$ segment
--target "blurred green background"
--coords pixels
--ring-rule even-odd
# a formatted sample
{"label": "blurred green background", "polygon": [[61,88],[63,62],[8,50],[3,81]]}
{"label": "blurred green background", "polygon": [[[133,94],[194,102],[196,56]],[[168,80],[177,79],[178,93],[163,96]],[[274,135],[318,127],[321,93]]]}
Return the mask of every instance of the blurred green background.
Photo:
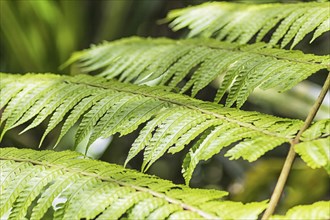
{"label": "blurred green background", "polygon": [[[206,2],[202,0],[106,0],[54,0],[0,0],[0,16],[1,31],[0,36],[0,71],[14,73],[39,72],[48,72],[66,74],[68,69],[60,70],[59,66],[67,60],[72,52],[87,48],[92,44],[97,44],[105,40],[113,40],[133,35],[158,37],[163,36],[174,38],[182,36],[184,32],[174,33],[170,31],[166,24],[158,24],[160,19],[164,18],[169,10]],[[282,146],[271,152],[256,162],[251,163],[241,160],[231,161],[224,157],[224,152],[199,165],[195,172],[190,186],[222,189],[230,191],[230,199],[246,202],[268,199],[272,191],[284,160],[288,146]],[[327,73],[323,72],[311,77],[296,88],[284,94],[280,94],[270,90],[267,94],[257,91],[250,97],[249,102],[242,107],[247,110],[254,110],[286,117],[296,117],[304,119],[318,92],[321,84]],[[285,210],[297,204],[307,204],[323,199],[330,199],[328,175],[321,169],[313,170],[305,166],[301,160],[297,159],[295,163],[280,206],[280,210]],[[166,155],[152,166],[149,172],[177,183],[184,183],[180,171],[183,157],[183,153],[174,155]],[[109,147],[100,159],[122,165],[129,148],[137,134],[136,132],[124,137],[115,136]],[[37,146],[46,124],[17,137],[20,129],[15,129],[6,135],[0,146],[11,146],[28,147]],[[329,54],[329,32],[310,45],[307,39],[298,45],[297,49],[321,55]],[[69,149],[73,144],[73,132],[67,135],[57,150]],[[57,129],[49,135],[42,149],[51,148],[58,133]],[[329,117],[329,96],[317,117],[322,118]],[[129,164],[130,168],[138,169],[142,162],[141,155]],[[211,86],[200,98],[207,100],[212,90]],[[266,1],[254,0],[254,2],[276,2],[271,0]]]}

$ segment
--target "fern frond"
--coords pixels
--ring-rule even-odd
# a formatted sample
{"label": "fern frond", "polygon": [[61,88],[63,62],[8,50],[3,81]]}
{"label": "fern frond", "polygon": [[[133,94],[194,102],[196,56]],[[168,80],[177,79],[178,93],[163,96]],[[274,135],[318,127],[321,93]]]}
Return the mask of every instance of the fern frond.
{"label": "fern frond", "polygon": [[[162,180],[154,176],[144,174],[115,165],[85,158],[81,154],[70,151],[57,152],[51,151],[37,151],[28,149],[0,148],[1,180],[5,179],[1,185],[2,189],[0,193],[1,198],[0,217],[10,209],[9,219],[43,219],[47,210],[52,210],[54,219],[118,219],[122,217],[128,217],[128,219],[139,219],[143,218],[156,219],[178,219],[189,219],[193,218],[204,219],[237,219],[237,208],[241,212],[247,211],[245,215],[239,215],[240,219],[256,219],[266,206],[265,202],[257,202],[244,205],[238,202],[231,202],[219,200],[228,194],[224,191],[196,189],[192,189],[182,185],[176,185],[168,181]],[[33,211],[28,215],[28,207]]]}
{"label": "fern frond", "polygon": [[[67,64],[76,63],[80,71],[87,73],[92,72],[106,78],[119,78],[119,81],[130,82],[138,84],[152,84],[166,85],[172,88],[181,85],[181,93],[190,91],[193,97],[202,89],[219,77],[223,78],[215,98],[215,102],[219,102],[227,90],[229,94],[225,105],[230,106],[236,101],[237,106],[241,107],[251,92],[258,87],[265,89],[274,88],[281,92],[291,88],[304,79],[319,70],[329,68],[330,63],[329,56],[318,56],[310,54],[304,54],[299,51],[291,51],[275,48],[268,48],[267,44],[260,43],[252,45],[242,45],[218,41],[210,39],[199,39],[173,40],[162,38],[155,39],[134,37],[111,42],[107,42],[73,54]],[[183,80],[189,76],[187,81]]]}
{"label": "fern frond", "polygon": [[295,220],[300,219],[321,220],[325,220],[330,218],[330,202],[328,201],[320,201],[314,203],[310,205],[301,205],[291,208],[284,216],[280,215],[275,215],[270,218],[272,220]]}
{"label": "fern frond", "polygon": [[[5,105],[1,120],[3,124],[2,136],[10,129],[20,125],[30,119],[35,118],[24,130],[25,131],[40,124],[45,118],[50,117],[47,127],[42,139],[61,121],[64,121],[59,139],[75,124],[79,125],[76,134],[76,145],[88,138],[88,145],[92,144],[97,138],[110,136],[116,133],[124,135],[138,129],[139,125],[145,124],[130,150],[125,164],[144,149],[144,156],[142,170],[146,170],[158,159],[167,152],[175,153],[180,151],[197,137],[201,135],[199,139],[190,150],[184,161],[183,168],[185,178],[188,183],[196,164],[202,160],[206,160],[219,153],[222,148],[235,145],[225,154],[232,159],[243,158],[249,161],[254,161],[265,153],[282,144],[290,142],[302,125],[302,121],[275,117],[255,112],[248,112],[225,107],[214,103],[205,102],[182,95],[166,91],[161,87],[138,86],[86,75],[79,75],[74,77],[45,74],[10,75],[2,74],[0,76],[9,82],[0,91],[15,87],[22,88],[18,93],[15,89],[10,100],[4,100],[0,99]],[[29,96],[21,97],[29,93]],[[48,94],[54,94],[51,98]],[[40,111],[35,111],[36,107]]]}
{"label": "fern frond", "polygon": [[324,167],[326,171],[330,174],[330,151],[329,147],[330,139],[330,119],[323,119],[312,124],[312,126],[307,129],[302,135],[301,140],[305,141],[295,145],[295,150],[308,165],[313,168],[317,168]]}
{"label": "fern frond", "polygon": [[248,43],[255,35],[257,43],[260,41],[275,28],[274,32],[271,36],[269,43],[271,45],[279,44],[283,48],[291,42],[291,49],[296,45],[309,33],[315,31],[311,42],[313,41],[323,33],[330,30],[330,25],[329,2],[322,3],[310,2],[306,3],[272,4],[258,4],[258,5],[221,2],[212,2],[186,8],[173,10],[168,14],[166,20],[170,22],[169,26],[175,31],[185,28],[189,29],[188,37],[193,37],[198,36],[206,38],[213,38],[230,42],[237,42],[241,44]]}
{"label": "fern frond", "polygon": [[307,141],[300,143],[295,146],[295,150],[307,164],[309,166],[313,168],[317,168],[324,167],[328,173],[329,175],[330,173],[330,148],[329,150],[330,137],[326,137],[328,138],[324,138],[308,141]]}
{"label": "fern frond", "polygon": [[303,132],[301,139],[305,141],[308,141],[313,140],[319,138],[326,137],[330,136],[330,120],[329,118],[327,119],[323,119],[316,122],[311,125],[307,130]]}

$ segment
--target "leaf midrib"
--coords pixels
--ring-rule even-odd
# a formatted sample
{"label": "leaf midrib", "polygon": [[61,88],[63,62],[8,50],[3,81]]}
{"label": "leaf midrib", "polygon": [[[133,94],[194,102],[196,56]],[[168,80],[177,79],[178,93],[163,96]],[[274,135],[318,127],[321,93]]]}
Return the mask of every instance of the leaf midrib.
{"label": "leaf midrib", "polygon": [[[249,44],[239,44],[234,42],[230,42],[220,41],[212,39],[205,40],[202,44],[200,40],[191,39],[181,40],[175,41],[169,38],[150,38],[155,42],[148,42],[150,39],[138,37],[133,43],[143,45],[161,46],[172,45],[179,45],[201,47],[207,48],[215,50],[223,50],[227,51],[234,52],[248,53],[255,54],[267,57],[271,57],[278,60],[284,60],[293,62],[320,66],[320,69],[325,69],[330,68],[330,59],[328,63],[322,63],[325,61],[302,61],[298,58],[296,59],[287,57],[283,57],[260,51],[260,52],[253,48],[249,48]],[[283,52],[284,56],[288,53],[289,54],[291,50],[276,48],[268,48],[266,43],[261,42],[257,42],[253,45],[259,44],[265,46],[260,49],[263,50],[274,50],[276,53],[278,49]],[[118,46],[118,44],[114,44],[114,42],[108,42],[108,45],[100,45],[97,47],[103,47],[107,46],[111,47],[113,45]],[[130,45],[132,42],[119,42],[119,45],[125,46],[126,44]],[[95,50],[95,48],[92,48],[84,52],[88,54],[91,50]],[[310,54],[318,57],[322,57],[322,55]],[[303,53],[300,55],[305,56],[309,54],[307,54]],[[296,50],[291,51],[298,52],[302,51]],[[228,47],[225,46],[226,43]]]}
{"label": "leaf midrib", "polygon": [[[212,49],[216,49],[230,51],[236,52],[235,51],[243,53],[250,53],[259,55],[267,57],[271,57],[276,59],[279,60],[285,60],[297,63],[302,63],[311,65],[319,65],[323,67],[322,69],[325,69],[330,67],[330,62],[328,65],[323,63],[309,61],[300,61],[299,59],[295,59],[286,57],[282,57],[274,55],[267,53],[258,52],[252,49],[249,49],[247,44],[242,44],[242,45],[235,43],[229,43],[235,45],[238,47],[230,48],[225,48],[220,45],[223,42],[219,41],[219,46],[212,45],[212,46],[205,44],[200,44],[196,43],[192,45],[196,45],[206,47]],[[270,48],[264,47],[261,49],[267,49],[276,50],[276,48]],[[254,44],[264,44],[264,46],[267,46],[268,45],[260,42],[258,42]],[[280,49],[287,52],[291,52],[288,50]],[[188,43],[184,42],[184,44],[189,44],[190,46],[190,42]],[[302,55],[306,55],[308,54],[304,54]]]}

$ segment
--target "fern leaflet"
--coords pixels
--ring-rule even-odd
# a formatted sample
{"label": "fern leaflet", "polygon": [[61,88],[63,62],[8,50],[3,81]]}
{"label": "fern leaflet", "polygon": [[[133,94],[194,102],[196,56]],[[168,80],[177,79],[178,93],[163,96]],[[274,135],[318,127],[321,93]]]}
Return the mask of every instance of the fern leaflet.
{"label": "fern leaflet", "polygon": [[314,203],[310,205],[301,205],[291,208],[284,216],[280,215],[275,215],[270,218],[272,220],[282,220],[293,219],[291,220],[298,219],[316,219],[314,220],[321,219],[329,219],[330,217],[330,208],[329,210],[330,205],[330,201],[320,201]]}
{"label": "fern leaflet", "polygon": [[[258,202],[246,204],[219,200],[228,193],[215,190],[192,189],[182,185],[176,185],[168,181],[144,174],[115,165],[85,158],[81,154],[71,151],[56,152],[52,151],[37,151],[28,149],[0,148],[1,190],[0,218],[9,211],[9,218],[16,219],[22,219],[26,217],[30,219],[43,219],[48,209],[52,211],[54,219],[117,219],[124,217],[131,219],[177,219],[189,219],[193,218],[204,219],[245,219],[249,217],[256,219],[265,208],[266,202]],[[32,210],[28,215],[28,207]],[[242,212],[236,212],[237,208]]]}
{"label": "fern leaflet", "polygon": [[207,39],[200,41],[199,39],[173,40],[162,38],[154,39],[133,37],[99,45],[83,51],[74,53],[65,65],[76,63],[80,71],[87,73],[92,72],[106,78],[117,78],[121,81],[152,85],[156,84],[166,85],[172,88],[181,85],[181,93],[191,91],[192,97],[218,77],[222,79],[214,102],[219,102],[227,90],[229,94],[226,102],[226,106],[232,106],[236,100],[237,107],[242,106],[251,92],[258,87],[264,89],[275,88],[279,91],[285,91],[319,70],[329,68],[330,63],[329,56],[318,56],[310,54],[304,54],[299,51],[291,51],[275,48],[268,48],[267,44],[260,43],[251,45],[242,45]]}
{"label": "fern leaflet", "polygon": [[324,167],[330,176],[330,153],[329,149],[330,137],[326,137],[328,138],[316,139],[318,140],[307,141],[300,143],[295,146],[295,150],[308,165],[313,168],[317,168]]}
{"label": "fern leaflet", "polygon": [[305,141],[315,140],[315,139],[319,138],[326,137],[330,136],[330,120],[329,118],[327,119],[323,119],[316,122],[311,125],[307,130],[303,132],[302,137],[301,139]]}
{"label": "fern leaflet", "polygon": [[275,29],[269,41],[270,46],[278,44],[283,48],[291,42],[291,49],[296,45],[309,33],[315,31],[311,42],[313,41],[323,33],[330,30],[329,2],[319,3],[314,2],[289,4],[260,4],[256,5],[250,4],[243,4],[223,2],[212,2],[186,8],[182,9],[172,10],[165,19],[170,22],[169,26],[175,31],[185,28],[189,29],[188,37],[193,37],[198,36],[206,38],[213,38],[230,42],[236,42],[244,44],[250,41],[256,36],[256,41],[259,42],[274,29]]}
{"label": "fern leaflet", "polygon": [[330,139],[330,119],[323,119],[312,124],[302,135],[301,139],[303,141],[295,146],[295,150],[308,165],[313,168],[317,168],[324,167],[330,176],[330,151],[329,147]]}

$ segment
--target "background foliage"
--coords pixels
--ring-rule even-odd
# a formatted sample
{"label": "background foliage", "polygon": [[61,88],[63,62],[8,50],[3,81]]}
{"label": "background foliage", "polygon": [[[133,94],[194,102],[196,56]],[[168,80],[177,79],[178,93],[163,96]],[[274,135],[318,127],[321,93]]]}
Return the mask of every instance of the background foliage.
{"label": "background foliage", "polygon": [[[56,72],[62,75],[70,70],[58,68],[70,55],[74,51],[86,48],[91,44],[99,43],[103,40],[113,40],[132,35],[145,36],[168,36],[177,39],[184,31],[174,33],[169,30],[166,25],[158,25],[159,20],[165,17],[169,10],[203,2],[199,0],[192,1],[184,0],[172,1],[162,0],[80,1],[12,1],[2,0],[1,4],[0,23],[1,21],[0,44],[1,53],[0,72]],[[268,199],[282,165],[283,158],[286,154],[287,148],[280,147],[256,163],[249,163],[240,160],[230,161],[221,154],[198,166],[191,183],[195,187],[202,187],[224,189],[230,192],[232,199],[247,202]],[[318,83],[323,81],[325,74],[320,74],[310,78],[300,86],[289,92],[282,94],[273,93],[261,95],[256,91],[242,109],[254,110],[287,117],[294,117],[305,118],[312,101],[318,93],[319,89]],[[299,159],[295,164],[284,194],[285,203],[281,203],[280,209],[287,209],[297,204],[311,203],[318,200],[329,200],[329,185],[326,172],[322,169],[312,170],[306,167]],[[172,180],[177,183],[183,183],[180,171],[180,162],[186,152],[175,155],[166,155],[152,166],[149,173],[157,173],[160,177]],[[115,163],[123,164],[127,154],[128,148],[138,133],[134,133],[124,138],[114,137],[110,145],[111,152],[97,155],[103,160]],[[19,128],[7,134],[6,141],[1,142],[1,146],[37,146],[42,135],[41,128],[17,137]],[[319,38],[312,45],[306,44],[313,36],[308,36],[306,41],[301,42],[296,48],[306,52],[320,55],[329,53],[329,32]],[[318,119],[329,115],[329,97],[318,115]],[[215,90],[210,87],[199,96],[206,101]],[[67,146],[73,146],[71,135],[67,135],[65,145],[59,146],[58,150],[66,149]],[[140,168],[141,158],[137,158],[130,163],[133,168]],[[45,140],[43,149],[51,147],[51,138]],[[305,188],[313,189],[306,195]],[[273,98],[261,103],[267,96]],[[292,98],[296,102],[289,102]],[[60,132],[55,130],[54,135]]]}

